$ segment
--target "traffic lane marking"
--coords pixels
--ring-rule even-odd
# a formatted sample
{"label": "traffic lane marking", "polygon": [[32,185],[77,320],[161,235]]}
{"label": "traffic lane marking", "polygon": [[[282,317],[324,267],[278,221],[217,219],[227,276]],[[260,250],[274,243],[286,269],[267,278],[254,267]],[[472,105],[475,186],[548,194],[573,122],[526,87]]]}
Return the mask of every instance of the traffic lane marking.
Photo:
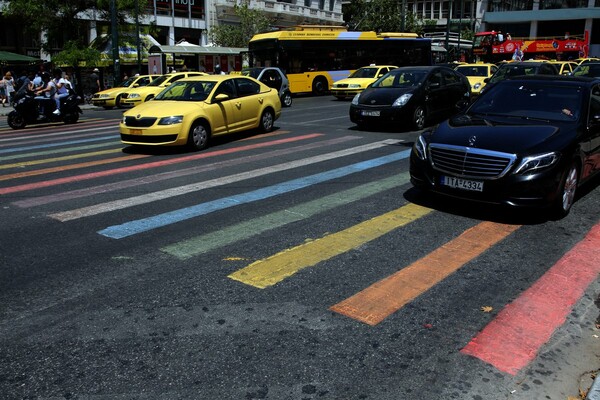
{"label": "traffic lane marking", "polygon": [[94,166],[104,165],[119,162],[132,160],[150,157],[150,155],[142,154],[137,155],[131,155],[99,160],[75,164],[66,165],[42,169],[22,172],[4,175],[0,175],[0,181],[5,181],[9,180],[42,175],[53,173],[66,171]]}
{"label": "traffic lane marking", "polygon": [[49,216],[62,222],[87,217],[149,203],[225,185],[274,173],[288,170],[333,159],[383,147],[389,145],[390,141],[385,141],[377,142],[307,158],[284,163],[231,175],[194,183],[122,199],[97,204],[77,209],[50,214]]}
{"label": "traffic lane marking", "polygon": [[188,168],[181,169],[145,176],[141,178],[137,178],[119,181],[101,185],[68,191],[50,195],[27,198],[11,203],[22,208],[37,206],[72,199],[85,197],[101,193],[106,193],[121,189],[126,189],[142,185],[154,183],[178,177],[181,177],[238,165],[304,151],[319,148],[325,145],[341,144],[353,140],[360,139],[356,136],[346,136],[338,138],[270,151],[250,156],[242,157],[237,157],[229,160]]}
{"label": "traffic lane marking", "polygon": [[190,238],[161,248],[162,251],[184,260],[239,241],[247,239],[267,231],[282,227],[291,223],[303,220],[338,207],[357,201],[408,183],[410,178],[407,172],[399,175],[361,185],[351,189],[340,192],[301,204],[287,209],[272,213],[212,232]]}
{"label": "traffic lane marking", "polygon": [[398,228],[408,224],[432,212],[434,210],[410,203],[402,207],[330,235],[280,252],[263,260],[259,260],[229,275],[229,278],[260,289],[264,289],[278,283],[302,270],[339,255],[361,245],[376,239]]}
{"label": "traffic lane marking", "polygon": [[600,270],[600,224],[596,224],[585,237],[568,252],[538,280],[515,300],[509,304],[474,338],[460,352],[476,357],[501,371],[515,375],[535,358],[541,346],[549,340],[554,331],[566,321],[567,316],[593,280],[598,278]]}
{"label": "traffic lane marking", "polygon": [[330,310],[372,326],[376,325],[411,301],[427,291],[447,277],[519,228],[521,225],[508,225],[490,222],[482,222],[464,232],[459,236],[410,265],[385,278],[354,295],[332,306]]}
{"label": "traffic lane marking", "polygon": [[347,166],[270,186],[252,191],[183,208],[141,219],[131,221],[118,225],[108,227],[97,232],[101,235],[115,239],[120,239],[138,234],[225,209],[236,206],[262,200],[309,187],[314,185],[374,168],[407,158],[411,150],[401,152],[353,164]]}
{"label": "traffic lane marking", "polygon": [[244,146],[221,150],[211,151],[195,155],[182,157],[159,161],[139,164],[131,166],[101,171],[45,181],[2,188],[0,188],[0,195],[20,192],[58,185],[66,183],[78,182],[108,176],[159,167],[201,159],[227,154],[232,154],[243,151],[303,140],[321,136],[324,135],[316,133],[284,139]]}
{"label": "traffic lane marking", "polygon": [[58,157],[25,161],[9,164],[0,165],[0,169],[4,169],[19,168],[55,162],[64,161],[82,158],[94,157],[96,156],[123,152],[120,148],[118,149],[111,149],[93,152],[72,154],[70,155]]}

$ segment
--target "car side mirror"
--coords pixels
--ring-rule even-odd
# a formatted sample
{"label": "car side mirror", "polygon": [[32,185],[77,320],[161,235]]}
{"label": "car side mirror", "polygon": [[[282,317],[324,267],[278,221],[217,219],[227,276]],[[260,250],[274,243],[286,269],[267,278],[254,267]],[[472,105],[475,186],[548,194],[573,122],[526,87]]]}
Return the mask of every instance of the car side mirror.
{"label": "car side mirror", "polygon": [[216,95],[213,100],[215,101],[213,102],[221,102],[229,99],[229,95],[225,94],[226,93],[223,93]]}
{"label": "car side mirror", "polygon": [[140,85],[136,83],[131,86],[134,88],[141,86]]}

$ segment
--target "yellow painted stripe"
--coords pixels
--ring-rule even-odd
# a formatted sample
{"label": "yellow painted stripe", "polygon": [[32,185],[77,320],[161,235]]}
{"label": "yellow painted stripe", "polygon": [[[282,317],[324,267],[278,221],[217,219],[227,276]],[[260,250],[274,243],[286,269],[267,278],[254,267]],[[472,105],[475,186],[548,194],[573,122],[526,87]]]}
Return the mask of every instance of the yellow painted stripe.
{"label": "yellow painted stripe", "polygon": [[409,204],[400,208],[356,225],[344,230],[281,252],[265,259],[256,261],[248,266],[229,275],[230,278],[255,287],[263,289],[276,284],[279,282],[305,268],[313,266],[320,262],[331,258],[348,251],[409,223],[431,212],[433,210],[413,204]]}
{"label": "yellow painted stripe", "polygon": [[330,310],[371,325],[377,324],[432,287],[453,273],[465,264],[475,258],[493,245],[502,240],[517,229],[520,225],[506,225],[490,222],[483,222],[466,231],[458,237],[407,267],[365,289],[351,297],[331,307]]}
{"label": "yellow painted stripe", "polygon": [[119,149],[114,149],[92,152],[76,154],[65,156],[45,159],[41,159],[29,161],[20,162],[11,164],[0,165],[0,169],[6,169],[22,167],[37,165],[42,164],[75,159],[102,155],[120,152],[122,152],[122,148],[117,148]]}
{"label": "yellow painted stripe", "polygon": [[93,166],[96,166],[125,161],[149,157],[151,155],[140,154],[136,155],[132,155],[126,156],[83,163],[62,166],[37,170],[18,173],[4,175],[0,175],[0,181],[2,181],[20,178],[47,174],[57,172],[65,171]]}

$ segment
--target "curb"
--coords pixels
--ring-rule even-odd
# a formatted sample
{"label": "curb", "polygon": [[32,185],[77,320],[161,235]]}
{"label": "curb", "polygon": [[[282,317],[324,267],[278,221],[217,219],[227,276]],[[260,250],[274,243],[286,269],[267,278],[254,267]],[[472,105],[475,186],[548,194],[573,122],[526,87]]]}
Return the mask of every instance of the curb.
{"label": "curb", "polygon": [[600,375],[598,375],[594,380],[594,381],[586,396],[586,400],[600,400]]}

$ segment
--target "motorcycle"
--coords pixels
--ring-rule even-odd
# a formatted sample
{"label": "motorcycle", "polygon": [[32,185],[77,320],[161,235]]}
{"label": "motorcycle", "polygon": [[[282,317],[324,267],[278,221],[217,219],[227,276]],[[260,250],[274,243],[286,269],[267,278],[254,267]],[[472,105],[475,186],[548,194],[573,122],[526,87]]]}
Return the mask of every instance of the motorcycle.
{"label": "motorcycle", "polygon": [[[56,109],[56,104],[54,99],[36,100],[34,94],[30,92],[16,95],[13,101],[14,110],[9,113],[7,117],[7,122],[12,129],[23,129],[26,125],[54,122],[63,122],[66,124],[73,124],[77,122],[82,111],[79,106],[81,98],[71,89],[68,95],[60,100],[60,109],[61,113],[57,115],[52,112]],[[44,102],[42,107],[41,102]]]}

